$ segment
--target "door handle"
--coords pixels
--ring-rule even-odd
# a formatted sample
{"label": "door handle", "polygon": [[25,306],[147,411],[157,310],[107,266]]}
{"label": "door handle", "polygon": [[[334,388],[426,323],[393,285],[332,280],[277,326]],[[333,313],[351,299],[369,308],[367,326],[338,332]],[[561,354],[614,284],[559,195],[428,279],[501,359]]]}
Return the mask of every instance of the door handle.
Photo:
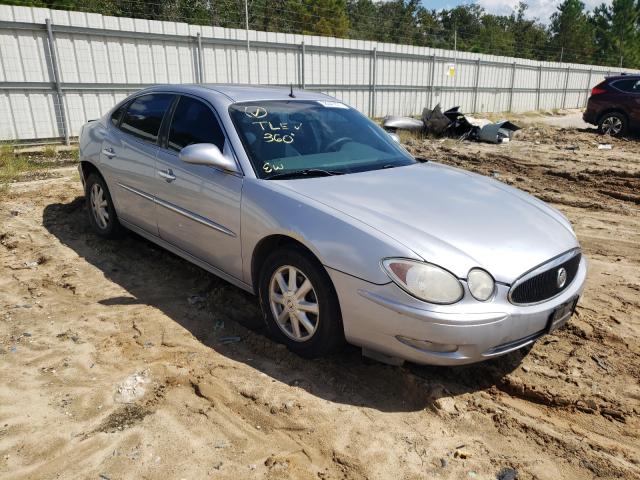
{"label": "door handle", "polygon": [[167,169],[169,170],[162,170],[158,171],[158,175],[163,178],[169,183],[175,180],[176,178],[171,169]]}
{"label": "door handle", "polygon": [[109,147],[107,147],[102,150],[102,154],[109,158],[113,158],[116,154],[113,148]]}

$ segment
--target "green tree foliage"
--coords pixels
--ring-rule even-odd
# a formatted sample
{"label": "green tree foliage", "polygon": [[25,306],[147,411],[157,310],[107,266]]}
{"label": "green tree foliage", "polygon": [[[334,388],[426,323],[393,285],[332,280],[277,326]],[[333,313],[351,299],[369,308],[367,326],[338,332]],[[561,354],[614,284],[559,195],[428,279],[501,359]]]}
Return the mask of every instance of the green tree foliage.
{"label": "green tree foliage", "polygon": [[549,50],[547,49],[550,39],[550,35],[548,31],[535,21],[526,19],[525,16],[528,5],[521,1],[515,11],[511,14],[509,24],[510,34],[513,38],[514,42],[514,49],[513,56],[518,57],[540,60],[544,60],[548,58]]}
{"label": "green tree foliage", "polygon": [[419,44],[419,31],[417,25],[417,11],[421,8],[419,0],[396,0],[377,4],[377,12],[375,16],[376,22],[373,32],[375,32],[373,39],[384,42],[395,43]]}
{"label": "green tree foliage", "polygon": [[[452,49],[456,46],[459,50],[543,60],[587,63],[640,68],[640,0],[613,0],[612,5],[602,4],[589,13],[580,0],[563,0],[551,17],[549,25],[526,17],[528,5],[522,0],[510,15],[490,15],[478,4],[472,3],[437,11],[426,8],[421,0],[248,0],[250,28],[257,30],[309,34]],[[245,28],[245,0],[0,0],[4,3],[93,12],[111,15],[175,21],[235,28]]]}
{"label": "green tree foliage", "polygon": [[579,0],[565,0],[557,7],[557,11],[551,16],[550,30],[552,35],[551,42],[551,46],[556,54],[555,60],[559,61],[563,60],[567,61],[580,62],[588,61],[591,57],[595,50],[593,29],[585,10],[584,4]]}
{"label": "green tree foliage", "polygon": [[298,23],[298,33],[322,35],[325,36],[346,37],[348,35],[349,25],[345,0],[300,0],[288,2],[290,6],[290,12]]}
{"label": "green tree foliage", "polygon": [[357,39],[376,39],[372,37],[379,28],[377,13],[379,8],[370,0],[352,0],[347,3],[347,11],[350,28],[350,37]]}
{"label": "green tree foliage", "polygon": [[633,0],[614,0],[610,8],[600,8],[594,16],[594,22],[596,26],[597,35],[603,39],[603,48],[600,53],[612,63],[619,59],[622,63],[636,65],[640,65],[640,3]]}

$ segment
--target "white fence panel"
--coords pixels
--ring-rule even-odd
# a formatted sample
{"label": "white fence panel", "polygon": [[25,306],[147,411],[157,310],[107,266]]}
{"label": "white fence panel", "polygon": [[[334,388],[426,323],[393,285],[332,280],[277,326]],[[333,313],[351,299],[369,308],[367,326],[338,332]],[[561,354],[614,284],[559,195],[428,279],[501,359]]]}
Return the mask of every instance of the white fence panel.
{"label": "white fence panel", "polygon": [[[379,117],[389,114],[415,115],[439,102],[444,110],[458,104],[464,112],[493,112],[582,107],[585,103],[590,89],[606,75],[620,70],[584,65],[555,63],[412,46],[313,36],[249,31],[250,46],[247,52],[247,31],[240,30],[37,8],[0,5],[0,140],[32,140],[74,137],[87,120],[101,116],[123,97],[145,86],[158,83],[245,83],[289,86],[326,92],[359,109],[367,115]],[[46,21],[51,25],[50,37]]]}

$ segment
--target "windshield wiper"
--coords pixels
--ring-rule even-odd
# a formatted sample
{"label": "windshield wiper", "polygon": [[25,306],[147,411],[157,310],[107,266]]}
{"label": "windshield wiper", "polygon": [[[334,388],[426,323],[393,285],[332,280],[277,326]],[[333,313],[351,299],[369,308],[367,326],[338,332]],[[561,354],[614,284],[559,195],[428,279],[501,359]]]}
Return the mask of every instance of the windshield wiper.
{"label": "windshield wiper", "polygon": [[276,173],[264,178],[268,180],[273,179],[305,178],[310,177],[316,177],[329,176],[340,175],[345,172],[320,169],[304,169],[302,170]]}

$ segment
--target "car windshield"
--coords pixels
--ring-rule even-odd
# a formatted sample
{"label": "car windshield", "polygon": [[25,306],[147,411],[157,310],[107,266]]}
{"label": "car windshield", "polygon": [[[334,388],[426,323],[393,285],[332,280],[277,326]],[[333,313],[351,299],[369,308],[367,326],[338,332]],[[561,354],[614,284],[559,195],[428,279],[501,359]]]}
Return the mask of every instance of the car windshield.
{"label": "car windshield", "polygon": [[229,112],[256,172],[260,178],[294,178],[315,175],[334,175],[401,166],[412,164],[416,161],[383,130],[356,110],[336,101],[322,101],[293,100],[289,101],[269,101],[231,104]]}

